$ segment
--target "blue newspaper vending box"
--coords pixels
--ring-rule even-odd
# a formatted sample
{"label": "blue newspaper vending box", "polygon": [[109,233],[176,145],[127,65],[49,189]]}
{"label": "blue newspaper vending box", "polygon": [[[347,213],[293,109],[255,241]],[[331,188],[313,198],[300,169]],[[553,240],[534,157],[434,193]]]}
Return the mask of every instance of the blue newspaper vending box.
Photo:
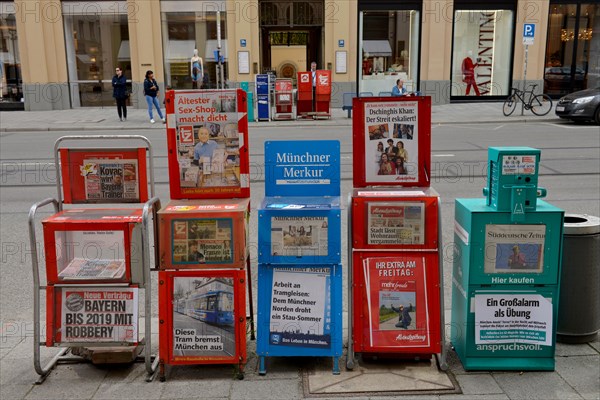
{"label": "blue newspaper vending box", "polygon": [[333,358],[333,373],[339,374],[339,358],[342,354],[342,276],[341,251],[340,162],[340,141],[270,141],[265,143],[265,197],[259,209],[258,321],[257,352],[259,359],[259,374],[266,375],[266,356],[324,356]]}
{"label": "blue newspaper vending box", "polygon": [[270,118],[270,105],[271,75],[267,74],[257,74],[255,80],[256,99],[257,109],[257,120],[260,121],[266,120],[267,122]]}

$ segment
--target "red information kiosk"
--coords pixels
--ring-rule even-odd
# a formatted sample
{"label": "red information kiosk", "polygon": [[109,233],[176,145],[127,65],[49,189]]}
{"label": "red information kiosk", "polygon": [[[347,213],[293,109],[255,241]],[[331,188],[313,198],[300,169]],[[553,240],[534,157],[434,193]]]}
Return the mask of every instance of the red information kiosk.
{"label": "red information kiosk", "polygon": [[311,71],[302,72],[298,72],[298,76],[297,83],[298,87],[296,112],[298,118],[311,118],[315,119],[324,118],[330,118],[331,114],[330,111],[331,89],[332,84],[331,79],[331,71],[327,70],[317,70],[316,75],[315,90],[313,94],[313,80]]}
{"label": "red information kiosk", "polygon": [[331,71],[327,70],[317,70],[317,78],[315,94],[315,110],[314,119],[327,118],[331,117],[330,109],[331,91],[332,86],[331,77]]}
{"label": "red information kiosk", "polygon": [[[236,365],[238,378],[242,379],[246,360],[246,291],[251,299],[250,264],[248,249],[248,227],[250,207],[247,104],[245,91],[240,90],[169,91],[166,96],[167,116],[167,135],[170,189],[172,201],[159,211],[160,250],[159,255],[159,308],[160,380],[166,380],[166,365],[231,364]],[[254,339],[253,321],[251,316],[251,338]],[[249,315],[253,316],[252,301]]]}
{"label": "red information kiosk", "polygon": [[[148,193],[154,197],[154,185],[152,171],[152,152],[150,143],[144,136],[69,136],[58,139],[55,145],[55,159],[57,190],[57,199],[48,198],[32,206],[29,215],[29,231],[31,244],[34,285],[34,367],[42,382],[57,363],[91,361],[95,363],[133,362],[142,351],[149,376],[155,371],[157,364],[151,360],[151,304],[149,227],[154,227],[151,221],[160,205],[158,198],[148,199]],[[45,253],[45,271],[39,269],[35,220],[37,209],[50,204],[54,206],[55,214],[42,221]],[[42,344],[40,329],[42,309],[39,296],[43,290],[46,295],[46,346],[62,348],[44,368],[41,364],[40,348]],[[144,292],[145,328],[141,339],[139,325],[140,292]],[[103,147],[68,147],[67,144],[82,143],[90,140],[101,142]],[[111,147],[120,142],[131,146],[132,142],[143,143],[143,147]],[[82,207],[108,203],[111,207],[98,208]],[[77,208],[63,209],[63,204],[78,204]],[[126,205],[145,203],[143,208]]]}
{"label": "red information kiosk", "polygon": [[429,97],[416,97],[400,98],[378,97],[374,98],[355,98],[353,104],[353,174],[354,188],[349,205],[349,258],[351,262],[349,282],[349,337],[347,368],[354,369],[356,353],[396,358],[427,358],[440,354],[439,365],[445,370],[444,319],[441,248],[440,209],[439,195],[430,187],[431,128],[431,102]]}

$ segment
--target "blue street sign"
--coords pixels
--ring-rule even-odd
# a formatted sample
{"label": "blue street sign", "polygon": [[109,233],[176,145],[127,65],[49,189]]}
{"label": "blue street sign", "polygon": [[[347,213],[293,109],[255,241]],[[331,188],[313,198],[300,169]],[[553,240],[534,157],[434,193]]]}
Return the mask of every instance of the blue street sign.
{"label": "blue street sign", "polygon": [[525,23],[523,29],[523,37],[526,38],[534,38],[535,30],[535,24],[529,23]]}
{"label": "blue street sign", "polygon": [[338,47],[343,48],[345,46],[345,42],[342,38],[341,40],[338,40]]}
{"label": "blue street sign", "polygon": [[240,39],[240,46],[242,47],[246,47],[246,39]]}

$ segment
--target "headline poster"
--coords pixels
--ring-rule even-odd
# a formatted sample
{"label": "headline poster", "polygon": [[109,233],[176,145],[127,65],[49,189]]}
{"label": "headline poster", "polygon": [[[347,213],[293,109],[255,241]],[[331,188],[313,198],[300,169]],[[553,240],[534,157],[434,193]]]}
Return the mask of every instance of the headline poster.
{"label": "headline poster", "polygon": [[368,317],[369,343],[373,347],[425,347],[430,345],[429,313],[426,280],[425,261],[423,257],[415,256],[413,257],[378,257],[368,258],[363,261],[363,270],[365,282]]}
{"label": "headline poster", "polygon": [[403,101],[401,102],[375,102],[365,103],[365,155],[366,181],[383,182],[418,182],[418,101]]}
{"label": "headline poster", "polygon": [[517,343],[552,346],[553,309],[551,300],[540,294],[520,294],[512,292],[504,294],[475,294],[475,344],[484,344]]}
{"label": "headline poster", "polygon": [[138,190],[139,184],[138,161],[134,159],[113,159],[109,160],[95,159],[85,159],[80,167],[80,173],[84,177],[85,199],[92,201],[136,201],[141,197]]}
{"label": "headline poster", "polygon": [[491,274],[500,273],[543,273],[543,255],[546,232],[546,225],[508,225],[488,224],[486,226],[484,271]]}
{"label": "headline poster", "polygon": [[368,245],[389,245],[412,244],[424,244],[424,202],[370,202],[368,205],[367,225],[368,229]]}
{"label": "headline poster", "polygon": [[313,267],[309,268],[273,268],[273,287],[270,308],[270,323],[269,344],[275,346],[292,346],[312,348],[329,348],[331,344],[331,306],[330,285],[331,267]]}
{"label": "headline poster", "polygon": [[172,221],[173,249],[172,255],[174,264],[228,264],[233,262],[233,220],[230,218],[207,218],[203,219],[185,219]]}
{"label": "headline poster", "polygon": [[235,91],[213,92],[205,92],[175,94],[175,110],[177,137],[177,158],[179,166],[181,192],[184,194],[239,193],[240,188],[249,186],[249,180],[247,174],[240,176],[240,150],[244,145],[244,134],[238,130],[238,122],[242,115],[237,112],[237,95]]}
{"label": "headline poster", "polygon": [[60,342],[124,342],[135,343],[138,339],[138,288],[113,288],[109,289],[99,288],[88,289],[82,288],[61,288],[61,312],[60,335]]}
{"label": "headline poster", "polygon": [[328,217],[271,217],[271,255],[276,256],[328,256]]}
{"label": "headline poster", "polygon": [[174,290],[172,299],[173,311],[173,359],[177,361],[193,361],[214,358],[235,356],[236,347],[234,298],[233,279],[218,277],[174,277]]}

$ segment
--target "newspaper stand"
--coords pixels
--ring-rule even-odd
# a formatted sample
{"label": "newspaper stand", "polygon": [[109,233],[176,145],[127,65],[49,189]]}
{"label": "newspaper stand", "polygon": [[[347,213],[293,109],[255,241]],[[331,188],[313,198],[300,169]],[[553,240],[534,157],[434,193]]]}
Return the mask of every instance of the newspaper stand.
{"label": "newspaper stand", "polygon": [[[258,333],[257,352],[259,359],[259,374],[266,375],[266,357],[281,356],[333,357],[333,374],[339,374],[339,358],[342,354],[342,276],[341,253],[340,164],[340,145],[338,141],[267,141],[265,145],[266,184],[265,197],[259,209]],[[319,193],[323,197],[307,196],[306,193]]]}
{"label": "newspaper stand", "polygon": [[498,147],[488,149],[488,185],[484,190],[485,199],[455,199],[454,240],[456,252],[453,263],[452,308],[452,342],[465,370],[554,370],[560,277],[564,211],[537,198],[545,196],[546,190],[538,187],[538,174],[541,151],[526,147]]}
{"label": "newspaper stand", "polygon": [[167,93],[167,137],[171,196],[173,200],[159,211],[160,251],[159,256],[159,337],[160,361],[159,376],[162,382],[166,379],[166,367],[176,365],[231,364],[236,366],[238,379],[243,379],[246,360],[246,296],[248,291],[250,310],[251,340],[254,336],[250,259],[248,248],[248,227],[250,208],[247,105],[245,92],[239,89],[208,91],[171,91]]}
{"label": "newspaper stand", "polygon": [[349,199],[349,288],[349,341],[346,368],[354,369],[356,353],[369,356],[424,359],[436,354],[441,368],[446,369],[446,354],[444,336],[443,277],[441,250],[441,212],[439,195],[430,187],[431,117],[431,100],[427,97],[399,98],[378,97],[374,98],[354,98],[353,103],[353,180],[355,188]]}
{"label": "newspaper stand", "polygon": [[[91,359],[93,363],[134,361],[143,349],[143,356],[149,377],[156,369],[158,359],[152,361],[151,327],[150,242],[150,224],[156,236],[156,212],[160,205],[159,199],[154,197],[153,162],[151,143],[143,136],[66,136],[58,139],[54,146],[57,189],[57,199],[49,198],[32,205],[29,214],[29,233],[32,251],[32,262],[34,285],[34,368],[40,376],[38,383],[42,383],[58,362],[81,362]],[[45,253],[45,274],[39,270],[35,219],[38,208],[53,204],[55,214],[42,221]],[[40,331],[41,315],[40,294],[43,290],[46,294],[46,347],[62,347],[46,366],[41,366],[40,353],[42,342]],[[144,337],[139,339],[139,291],[144,291],[145,330]],[[96,208],[82,207],[63,209],[63,204],[110,204],[112,208]],[[66,143],[72,144],[91,140],[101,142],[104,147],[68,147]],[[108,147],[124,141],[144,143],[144,147]],[[123,208],[125,203],[144,204],[143,208]],[[152,197],[148,201],[148,191]],[[45,277],[46,285],[41,284]]]}
{"label": "newspaper stand", "polygon": [[330,105],[332,85],[331,78],[331,71],[327,70],[318,70],[316,74],[317,78],[315,94],[315,108],[313,117],[316,119],[327,118],[331,118]]}
{"label": "newspaper stand", "polygon": [[291,79],[284,78],[275,80],[275,111],[273,114],[273,120],[289,120],[293,119],[293,85]]}
{"label": "newspaper stand", "polygon": [[296,118],[298,119],[311,117],[311,113],[313,112],[313,90],[311,72],[307,71],[305,72],[297,72],[297,91],[296,114]]}
{"label": "newspaper stand", "polygon": [[271,74],[257,74],[255,78],[256,104],[257,102],[257,121],[270,121],[271,98],[270,100],[271,88]]}

